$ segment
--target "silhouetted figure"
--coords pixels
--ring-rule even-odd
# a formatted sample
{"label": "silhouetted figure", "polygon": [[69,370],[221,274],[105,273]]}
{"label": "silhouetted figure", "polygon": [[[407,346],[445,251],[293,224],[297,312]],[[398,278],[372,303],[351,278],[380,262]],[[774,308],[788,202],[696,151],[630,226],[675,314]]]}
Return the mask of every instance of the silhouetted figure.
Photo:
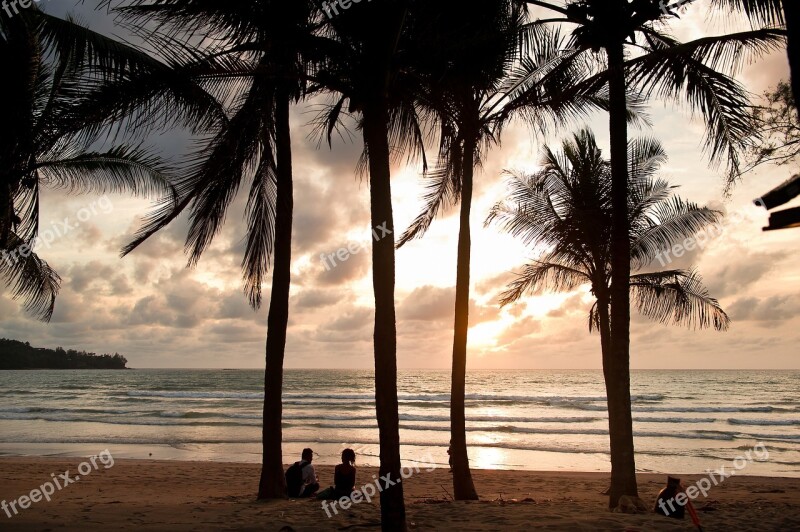
{"label": "silhouetted figure", "polygon": [[351,497],[356,481],[356,469],[355,465],[356,457],[355,453],[352,449],[348,448],[342,451],[341,459],[341,463],[335,467],[334,476],[334,485],[317,494],[317,499],[326,499],[330,500],[339,499],[343,497]]}
{"label": "silhouetted figure", "polygon": [[685,509],[683,505],[677,504],[675,498],[677,494],[681,492],[680,479],[672,477],[668,477],[667,487],[661,490],[657,498],[654,511],[659,514],[672,518],[683,519],[685,515]]}
{"label": "silhouetted figure", "polygon": [[449,467],[450,467],[449,471],[451,474],[453,470],[452,467],[453,463],[452,452],[452,440],[450,440],[450,444],[447,450]]}
{"label": "silhouetted figure", "polygon": [[301,461],[293,463],[286,472],[286,477],[287,493],[289,497],[304,498],[313,496],[319,489],[318,479],[314,468],[311,463],[313,460],[313,451],[309,448],[305,448],[302,453]]}
{"label": "silhouetted figure", "polygon": [[342,463],[335,467],[334,484],[336,498],[346,497],[350,497],[355,486],[356,478],[356,470],[355,463],[356,459],[355,452],[348,448],[343,450],[341,457]]}

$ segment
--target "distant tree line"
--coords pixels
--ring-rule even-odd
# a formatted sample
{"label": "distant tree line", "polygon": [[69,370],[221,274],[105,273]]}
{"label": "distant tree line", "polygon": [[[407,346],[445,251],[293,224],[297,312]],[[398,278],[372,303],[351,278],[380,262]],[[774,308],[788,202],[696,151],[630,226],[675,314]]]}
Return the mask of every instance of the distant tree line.
{"label": "distant tree line", "polygon": [[19,369],[126,369],[127,359],[119,353],[98,355],[84,351],[77,351],[72,349],[66,350],[61,347],[54,349],[32,347],[29,342],[6,339],[0,339],[0,370]]}

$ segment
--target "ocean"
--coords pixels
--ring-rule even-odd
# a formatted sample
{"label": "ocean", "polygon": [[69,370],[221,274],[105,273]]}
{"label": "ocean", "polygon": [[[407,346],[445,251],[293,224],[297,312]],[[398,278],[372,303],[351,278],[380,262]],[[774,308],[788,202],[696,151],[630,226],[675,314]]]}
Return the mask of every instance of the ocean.
{"label": "ocean", "polygon": [[[115,457],[253,462],[260,462],[261,417],[263,372],[258,370],[132,370],[124,371],[0,371],[0,455],[82,456],[109,449]],[[800,371],[648,371],[632,373],[633,414],[638,469],[643,472],[698,473],[724,465],[761,443],[769,451],[769,457],[749,462],[738,474],[800,477]],[[566,471],[609,471],[607,420],[602,371],[571,371],[528,370],[522,371],[470,371],[467,384],[467,427],[471,464],[473,468]],[[296,461],[302,447],[313,447],[318,463],[337,463],[343,447],[356,449],[359,465],[378,465],[378,432],[374,416],[374,380],[369,371],[287,370],[284,378],[284,463]],[[405,463],[446,466],[449,435],[449,371],[400,371],[399,382],[402,456]]]}

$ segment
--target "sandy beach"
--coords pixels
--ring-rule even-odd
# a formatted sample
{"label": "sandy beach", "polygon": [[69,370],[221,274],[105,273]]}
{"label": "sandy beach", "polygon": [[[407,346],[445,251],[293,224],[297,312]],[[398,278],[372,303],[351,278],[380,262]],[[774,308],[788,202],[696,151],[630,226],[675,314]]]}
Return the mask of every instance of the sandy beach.
{"label": "sandy beach", "polygon": [[[318,500],[294,500],[258,502],[253,499],[260,466],[252,464],[132,460],[117,459],[108,470],[101,464],[89,474],[56,492],[50,502],[42,500],[12,516],[0,515],[3,530],[319,530],[362,530],[378,528],[379,510],[377,502],[358,504],[329,518]],[[452,502],[445,491],[452,491],[447,469],[422,470],[404,481],[409,521],[416,530],[522,530],[536,527],[554,530],[693,530],[692,520],[677,521],[652,514],[631,515],[608,512],[602,491],[609,485],[607,473],[524,472],[475,470],[474,475],[482,500],[478,502]],[[712,489],[708,497],[695,500],[705,530],[800,530],[800,478],[732,477]],[[74,478],[82,458],[7,457],[0,459],[0,501],[14,501],[68,470]],[[641,497],[651,505],[665,480],[663,475],[644,474],[639,476]],[[317,467],[323,488],[330,483],[333,474],[330,466]],[[376,471],[370,468],[360,468],[358,485],[368,482]],[[684,476],[686,487],[702,476]]]}

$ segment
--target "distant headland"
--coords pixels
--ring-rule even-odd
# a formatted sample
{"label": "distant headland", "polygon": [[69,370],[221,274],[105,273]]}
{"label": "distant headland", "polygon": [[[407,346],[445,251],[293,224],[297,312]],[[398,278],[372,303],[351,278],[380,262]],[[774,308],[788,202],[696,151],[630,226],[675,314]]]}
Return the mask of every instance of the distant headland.
{"label": "distant headland", "polygon": [[0,339],[0,370],[25,369],[126,369],[127,359],[123,356],[117,353],[113,355],[106,354],[100,355],[83,351],[77,351],[72,349],[66,350],[60,347],[53,349],[32,347],[30,343],[7,339]]}

